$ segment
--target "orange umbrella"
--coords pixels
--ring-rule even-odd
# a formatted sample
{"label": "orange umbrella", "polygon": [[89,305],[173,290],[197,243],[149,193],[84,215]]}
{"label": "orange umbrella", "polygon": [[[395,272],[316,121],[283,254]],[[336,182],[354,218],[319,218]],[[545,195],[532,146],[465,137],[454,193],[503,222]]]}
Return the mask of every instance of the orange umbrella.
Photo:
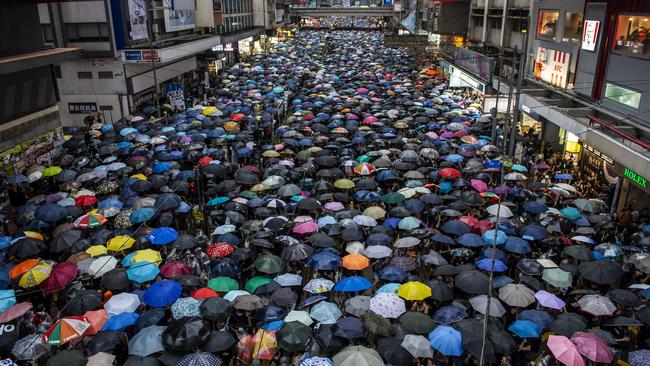
{"label": "orange umbrella", "polygon": [[219,293],[208,287],[204,287],[199,289],[192,291],[191,296],[196,299],[206,299],[215,297],[219,297]]}
{"label": "orange umbrella", "polygon": [[107,311],[104,309],[93,311],[88,311],[83,315],[88,321],[91,325],[85,333],[85,335],[92,335],[96,334],[101,330],[103,326],[108,320]]}
{"label": "orange umbrella", "polygon": [[354,253],[344,256],[342,259],[342,266],[347,269],[352,270],[362,270],[369,266],[369,259],[361,254]]}
{"label": "orange umbrella", "polygon": [[8,272],[11,279],[14,279],[20,277],[26,273],[31,269],[40,263],[38,259],[28,259],[18,264]]}

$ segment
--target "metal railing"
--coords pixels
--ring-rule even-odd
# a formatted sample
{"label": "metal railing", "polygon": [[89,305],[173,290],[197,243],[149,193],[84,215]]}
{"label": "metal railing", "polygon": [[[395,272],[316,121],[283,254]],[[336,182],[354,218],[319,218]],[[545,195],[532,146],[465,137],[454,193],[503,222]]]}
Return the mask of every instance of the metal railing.
{"label": "metal railing", "polygon": [[596,124],[604,128],[618,136],[623,139],[633,143],[641,147],[646,150],[650,151],[650,143],[643,140],[624,131],[620,129],[612,123],[605,120],[596,116],[588,115],[589,123],[591,127]]}

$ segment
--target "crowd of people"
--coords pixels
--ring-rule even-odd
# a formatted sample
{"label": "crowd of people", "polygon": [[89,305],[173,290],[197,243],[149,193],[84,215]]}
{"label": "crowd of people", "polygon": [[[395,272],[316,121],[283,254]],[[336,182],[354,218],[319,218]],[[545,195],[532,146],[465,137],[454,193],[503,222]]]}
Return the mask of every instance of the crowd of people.
{"label": "crowd of people", "polygon": [[303,27],[309,28],[346,29],[377,29],[383,27],[382,19],[375,17],[359,16],[355,17],[337,16],[331,16],[327,17],[320,17],[306,18],[301,20]]}
{"label": "crowd of people", "polygon": [[605,195],[586,196],[572,170],[532,150],[522,162],[506,156],[490,137],[492,121],[466,90],[451,89],[435,70],[417,68],[409,51],[382,47],[382,32],[300,31],[294,38],[277,45],[270,55],[255,56],[223,72],[207,101],[158,119],[157,111],[142,112],[112,125],[92,121],[87,128],[67,130],[65,153],[49,166],[33,166],[5,180],[10,202],[2,211],[0,286],[0,365],[293,365],[297,366],[468,365],[650,365],[649,227],[644,216],[629,210],[613,217]]}

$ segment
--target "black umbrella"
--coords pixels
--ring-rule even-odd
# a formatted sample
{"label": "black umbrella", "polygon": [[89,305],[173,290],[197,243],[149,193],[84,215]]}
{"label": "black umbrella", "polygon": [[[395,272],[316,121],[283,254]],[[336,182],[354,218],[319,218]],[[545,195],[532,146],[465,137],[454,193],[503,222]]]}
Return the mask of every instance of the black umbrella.
{"label": "black umbrella", "polygon": [[66,306],[62,310],[62,312],[67,315],[74,316],[82,316],[85,312],[98,309],[102,301],[101,294],[95,290],[83,290],[81,291],[74,291],[76,292],[68,296],[67,292],[65,298],[67,302]]}
{"label": "black umbrella", "polygon": [[485,273],[475,270],[461,272],[455,276],[454,281],[454,285],[461,290],[469,294],[483,294],[488,291],[489,283],[489,277]]}
{"label": "black umbrella", "polygon": [[414,362],[414,358],[406,349],[401,346],[402,340],[395,338],[383,338],[378,341],[377,350],[386,361],[388,363],[397,366],[403,366],[412,365]]}
{"label": "black umbrella", "polygon": [[231,332],[227,331],[212,331],[207,341],[200,347],[202,351],[215,353],[216,352],[222,352],[228,350],[232,348],[237,344],[238,340]]}
{"label": "black umbrella", "polygon": [[185,352],[179,352],[167,351],[158,357],[159,361],[163,364],[167,366],[174,366],[178,365],[183,358],[184,358],[187,353]]}
{"label": "black umbrella", "polygon": [[318,232],[313,234],[309,237],[309,241],[315,246],[322,247],[332,247],[336,245],[336,240],[328,235],[321,233]]}
{"label": "black umbrella", "polygon": [[369,311],[362,318],[364,327],[370,332],[374,334],[382,336],[387,337],[391,336],[395,334],[395,330],[391,327],[391,323],[386,319],[378,315],[373,312]]}
{"label": "black umbrella", "polygon": [[400,316],[399,321],[402,324],[409,330],[415,333],[420,334],[427,334],[433,330],[436,325],[432,318],[425,314],[420,312],[413,311],[409,311]]}
{"label": "black umbrella", "polygon": [[125,291],[129,289],[131,285],[131,282],[128,277],[127,272],[128,268],[118,267],[120,268],[115,268],[105,273],[102,277],[100,284],[105,288],[112,291]]}
{"label": "black umbrella", "polygon": [[628,290],[622,289],[615,289],[608,292],[607,295],[611,300],[623,306],[627,307],[631,307],[635,308],[641,305],[640,298],[634,293]]}
{"label": "black umbrella", "polygon": [[24,237],[19,239],[18,239],[11,245],[7,251],[7,258],[15,257],[20,260],[23,260],[31,258],[39,257],[40,253],[41,253],[47,249],[47,245],[42,241],[34,238],[28,237]]}
{"label": "black umbrella", "polygon": [[306,349],[308,343],[312,336],[310,328],[302,323],[296,321],[292,321],[284,324],[280,330],[276,334],[278,345],[287,351],[293,353],[303,351]]}
{"label": "black umbrella", "polygon": [[360,319],[353,317],[345,317],[338,320],[333,328],[334,332],[334,335],[351,340],[356,338],[360,338],[364,337],[363,324]]}
{"label": "black umbrella", "polygon": [[321,324],[315,337],[315,340],[324,351],[331,354],[336,354],[348,345],[349,343],[345,338],[338,337],[333,334],[333,324]]}
{"label": "black umbrella", "polygon": [[[483,340],[480,333],[463,333],[462,336],[462,345],[463,349],[476,358],[480,359],[483,347]],[[484,360],[489,364],[495,362],[496,360],[494,349],[494,347],[491,341],[486,339],[485,344],[483,355],[484,355]]]}
{"label": "black umbrella", "polygon": [[287,287],[283,287],[278,289],[274,291],[271,297],[271,301],[277,305],[282,306],[292,305],[296,303],[298,296],[291,288]]}
{"label": "black umbrella", "polygon": [[86,345],[86,349],[88,350],[90,355],[94,355],[100,352],[109,351],[113,349],[125,338],[125,334],[123,331],[103,330],[94,335],[91,339]]}
{"label": "black umbrella", "polygon": [[598,261],[586,262],[579,264],[578,271],[583,278],[601,285],[610,285],[616,283],[621,278],[624,273],[619,263],[603,260]]}
{"label": "black umbrella", "polygon": [[49,359],[46,365],[49,366],[85,366],[87,362],[87,359],[80,350],[64,350],[57,353]]}
{"label": "black umbrella", "polygon": [[238,278],[241,271],[240,265],[235,262],[231,260],[227,259],[222,259],[214,262],[211,268],[211,272],[213,276],[224,276],[234,278]]}
{"label": "black umbrella", "polygon": [[208,328],[201,319],[193,318],[180,318],[182,319],[173,320],[163,332],[162,337],[165,348],[172,351],[184,351],[188,352],[198,347],[207,340],[210,334]]}
{"label": "black umbrella", "polygon": [[232,307],[230,302],[220,297],[215,297],[204,300],[201,304],[200,309],[204,318],[213,321],[226,321],[232,310]]}
{"label": "black umbrella", "polygon": [[125,360],[124,366],[161,366],[164,364],[156,357],[149,356],[147,357],[133,356],[129,356],[126,361]]}
{"label": "black umbrella", "polygon": [[192,236],[184,234],[182,234],[177,237],[177,239],[170,244],[171,247],[176,249],[179,250],[184,250],[191,249],[197,246],[198,242],[196,238]]}
{"label": "black umbrella", "polygon": [[60,253],[65,251],[71,248],[82,236],[82,232],[78,230],[68,230],[61,233],[57,236],[51,241],[49,246],[49,250],[54,253]]}
{"label": "black umbrella", "polygon": [[448,301],[453,299],[453,289],[444,282],[439,280],[432,280],[426,283],[431,289],[432,293],[431,298],[437,301],[441,302]]}
{"label": "black umbrella", "polygon": [[160,325],[165,318],[165,309],[161,308],[152,308],[142,313],[136,321],[134,325],[134,332],[136,333],[145,328],[151,326],[156,325]]}
{"label": "black umbrella", "polygon": [[650,325],[650,306],[647,305],[636,311],[636,318],[638,319],[647,325]]}
{"label": "black umbrella", "polygon": [[549,329],[558,334],[563,335],[567,337],[571,337],[575,331],[582,331],[586,329],[588,322],[586,318],[578,314],[574,313],[561,313],[556,319],[556,320],[549,324]]}
{"label": "black umbrella", "polygon": [[182,200],[178,195],[171,193],[163,193],[157,197],[154,206],[158,210],[173,209],[179,206]]}
{"label": "black umbrella", "polygon": [[494,351],[500,354],[506,355],[510,355],[514,352],[518,350],[518,344],[515,340],[513,336],[509,333],[505,331],[493,331],[489,333],[489,338],[494,346]]}
{"label": "black umbrella", "polygon": [[450,276],[455,275],[459,273],[459,271],[454,265],[448,264],[444,264],[446,265],[442,265],[435,268],[434,273],[435,275],[446,276]]}

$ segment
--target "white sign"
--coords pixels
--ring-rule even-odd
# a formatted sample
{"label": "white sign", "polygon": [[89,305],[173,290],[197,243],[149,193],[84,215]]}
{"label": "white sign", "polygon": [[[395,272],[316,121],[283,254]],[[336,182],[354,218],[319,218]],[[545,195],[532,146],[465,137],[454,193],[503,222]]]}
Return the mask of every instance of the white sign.
{"label": "white sign", "polygon": [[567,52],[563,52],[542,47],[538,47],[535,61],[534,72],[534,77],[548,83],[562,88],[566,88],[567,80],[569,69],[571,54]]}
{"label": "white sign", "polygon": [[196,10],[171,10],[173,6],[172,0],[163,0],[165,29],[169,32],[187,29],[191,29],[195,28],[196,24]]}
{"label": "white sign", "polygon": [[134,40],[144,39],[148,38],[147,21],[147,16],[145,4],[145,0],[129,0],[128,3],[129,16],[129,20],[131,31],[130,30],[131,39]]}
{"label": "white sign", "polygon": [[600,21],[592,20],[585,20],[584,25],[583,35],[581,48],[590,51],[594,51],[596,46],[598,36],[598,32],[600,27]]}
{"label": "white sign", "polygon": [[183,110],[185,109],[185,105],[184,94],[183,89],[181,85],[176,83],[171,84],[167,84],[165,87],[166,95],[170,102],[170,104],[174,109]]}
{"label": "white sign", "polygon": [[470,75],[454,65],[449,66],[450,77],[449,86],[452,87],[470,87],[481,93],[485,93],[485,84]]}

